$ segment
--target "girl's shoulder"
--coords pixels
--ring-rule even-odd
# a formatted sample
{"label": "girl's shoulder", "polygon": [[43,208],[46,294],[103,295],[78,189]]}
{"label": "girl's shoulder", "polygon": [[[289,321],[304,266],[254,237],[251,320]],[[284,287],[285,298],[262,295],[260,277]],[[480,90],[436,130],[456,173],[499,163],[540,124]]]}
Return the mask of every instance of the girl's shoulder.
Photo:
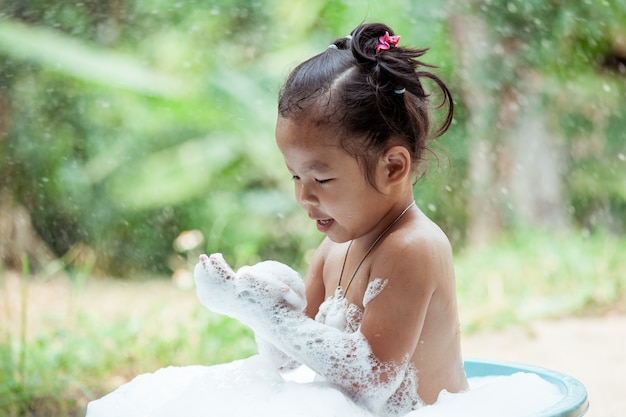
{"label": "girl's shoulder", "polygon": [[446,235],[440,227],[422,212],[419,210],[415,217],[400,228],[392,233],[385,239],[384,244],[387,250],[396,251],[400,250],[412,253],[419,253],[424,252],[431,253],[432,251],[451,252],[451,245]]}
{"label": "girl's shoulder", "polygon": [[345,251],[345,249],[340,249],[343,244],[333,242],[329,237],[325,237],[315,250],[312,258],[311,265],[314,268],[322,269],[326,263],[329,258],[334,258],[340,250]]}
{"label": "girl's shoulder", "polygon": [[452,267],[452,250],[451,245],[446,235],[439,226],[422,213],[420,211],[416,218],[389,234],[380,245],[377,258],[381,261],[373,264],[376,268],[411,271],[411,275],[418,273],[425,276],[435,278],[442,275],[447,275]]}
{"label": "girl's shoulder", "polygon": [[332,249],[335,244],[327,237],[325,237],[316,249],[314,254],[314,258],[322,262],[328,257],[329,253],[331,253]]}

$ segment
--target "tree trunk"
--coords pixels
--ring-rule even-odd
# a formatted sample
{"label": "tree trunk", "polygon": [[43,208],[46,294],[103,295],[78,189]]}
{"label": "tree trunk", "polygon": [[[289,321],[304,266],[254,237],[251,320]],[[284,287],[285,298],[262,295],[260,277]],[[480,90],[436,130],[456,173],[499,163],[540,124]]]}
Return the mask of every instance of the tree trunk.
{"label": "tree trunk", "polygon": [[469,223],[467,233],[467,237],[469,245],[479,245],[487,242],[498,232],[501,223],[497,192],[494,186],[497,180],[495,153],[495,139],[493,132],[492,115],[496,106],[495,100],[479,82],[484,77],[481,73],[481,65],[487,58],[491,50],[486,28],[481,20],[468,14],[453,13],[450,19],[451,37],[460,65],[457,70],[461,88],[461,96],[468,109],[469,115],[468,127],[471,137],[469,160],[469,174],[470,184],[468,208]]}
{"label": "tree trunk", "polygon": [[508,181],[516,216],[522,224],[529,224],[552,230],[564,229],[568,224],[567,211],[563,196],[563,176],[565,159],[563,147],[558,145],[558,139],[553,132],[548,131],[540,96],[531,89],[527,89],[529,95],[524,101],[524,105],[520,109],[516,124],[509,133],[510,152],[515,161],[511,168],[512,172]]}
{"label": "tree trunk", "polygon": [[30,214],[26,208],[15,203],[12,192],[11,183],[12,174],[10,161],[7,161],[6,146],[10,113],[10,105],[5,96],[0,94],[0,270],[4,268],[20,270],[22,266],[22,257],[27,256],[35,268],[45,266],[54,259],[52,252],[38,234],[33,230]]}
{"label": "tree trunk", "polygon": [[471,140],[469,159],[469,171],[470,187],[468,209],[469,224],[467,232],[468,244],[479,245],[488,242],[507,225],[527,225],[544,227],[550,229],[560,229],[567,224],[566,210],[562,196],[562,176],[564,159],[561,150],[547,128],[540,97],[540,78],[514,57],[516,72],[514,79],[518,86],[508,85],[490,86],[486,66],[496,64],[504,59],[492,53],[497,45],[500,54],[514,54],[520,45],[513,39],[491,40],[486,24],[473,14],[454,13],[450,19],[451,37],[460,62],[459,74],[462,98],[468,109]]}

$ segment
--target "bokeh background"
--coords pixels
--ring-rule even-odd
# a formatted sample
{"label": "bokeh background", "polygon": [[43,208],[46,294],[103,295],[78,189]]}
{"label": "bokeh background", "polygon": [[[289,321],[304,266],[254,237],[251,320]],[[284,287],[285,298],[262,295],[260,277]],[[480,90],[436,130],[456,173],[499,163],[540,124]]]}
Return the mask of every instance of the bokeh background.
{"label": "bokeh background", "polygon": [[252,334],[238,324],[200,309],[193,293],[190,271],[199,252],[222,252],[234,267],[274,258],[304,273],[310,254],[322,237],[293,201],[289,174],[273,141],[278,90],[291,69],[364,21],[384,21],[402,36],[401,44],[431,48],[424,58],[451,87],[457,110],[452,129],[433,146],[428,174],[415,185],[416,201],[447,233],[455,248],[463,331],[470,333],[544,318],[626,312],[626,1],[493,0],[439,1],[153,0],[0,0],[0,331],[0,416],[83,415],[86,403],[136,375],[162,366],[223,362],[255,353]]}

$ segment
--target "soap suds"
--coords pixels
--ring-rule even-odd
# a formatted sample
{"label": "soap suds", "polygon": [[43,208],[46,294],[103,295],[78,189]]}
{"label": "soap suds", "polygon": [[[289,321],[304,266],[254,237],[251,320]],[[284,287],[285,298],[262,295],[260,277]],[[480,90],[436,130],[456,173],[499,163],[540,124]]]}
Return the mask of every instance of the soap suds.
{"label": "soap suds", "polygon": [[[417,372],[407,361],[400,364],[376,360],[366,339],[358,329],[361,318],[356,311],[361,309],[340,300],[326,299],[325,324],[310,319],[302,313],[305,306],[304,285],[296,272],[282,264],[270,261],[241,269],[236,273],[230,269],[219,254],[209,257],[203,255],[194,273],[200,302],[213,311],[236,318],[254,330],[259,344],[259,354],[249,358],[215,366],[168,367],[151,374],[141,375],[100,399],[89,403],[86,417],[164,417],[174,415],[185,417],[216,415],[227,417],[297,415],[301,417],[316,417],[338,415],[345,417],[378,417],[382,415],[414,417],[447,417],[453,415],[489,417],[512,417],[533,415],[558,402],[563,396],[558,387],[531,373],[520,373],[513,375],[469,378],[470,389],[463,393],[451,394],[443,391],[435,404],[414,409],[421,405],[417,396]],[[364,307],[385,288],[386,280],[373,280],[368,287],[363,302]]]}

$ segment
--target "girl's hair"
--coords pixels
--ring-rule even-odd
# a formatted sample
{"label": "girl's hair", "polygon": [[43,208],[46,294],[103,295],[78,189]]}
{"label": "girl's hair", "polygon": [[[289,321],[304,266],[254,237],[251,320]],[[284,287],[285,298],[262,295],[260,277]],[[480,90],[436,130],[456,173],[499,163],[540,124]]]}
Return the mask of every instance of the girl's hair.
{"label": "girl's hair", "polygon": [[[329,125],[337,132],[340,146],[362,162],[367,180],[375,187],[373,175],[378,158],[391,145],[403,145],[410,151],[414,168],[421,162],[429,139],[441,136],[449,127],[452,121],[454,105],[450,91],[441,79],[422,67],[432,67],[416,59],[427,53],[427,49],[415,49],[399,46],[376,52],[380,37],[387,33],[394,37],[394,30],[381,23],[368,23],[359,26],[353,30],[350,36],[335,40],[328,49],[298,65],[290,74],[280,93],[278,109],[280,117],[296,120],[305,120],[321,125]],[[446,107],[445,117],[438,129],[431,132],[429,98],[422,85],[422,79],[433,80],[443,93],[443,101],[437,108]]]}

